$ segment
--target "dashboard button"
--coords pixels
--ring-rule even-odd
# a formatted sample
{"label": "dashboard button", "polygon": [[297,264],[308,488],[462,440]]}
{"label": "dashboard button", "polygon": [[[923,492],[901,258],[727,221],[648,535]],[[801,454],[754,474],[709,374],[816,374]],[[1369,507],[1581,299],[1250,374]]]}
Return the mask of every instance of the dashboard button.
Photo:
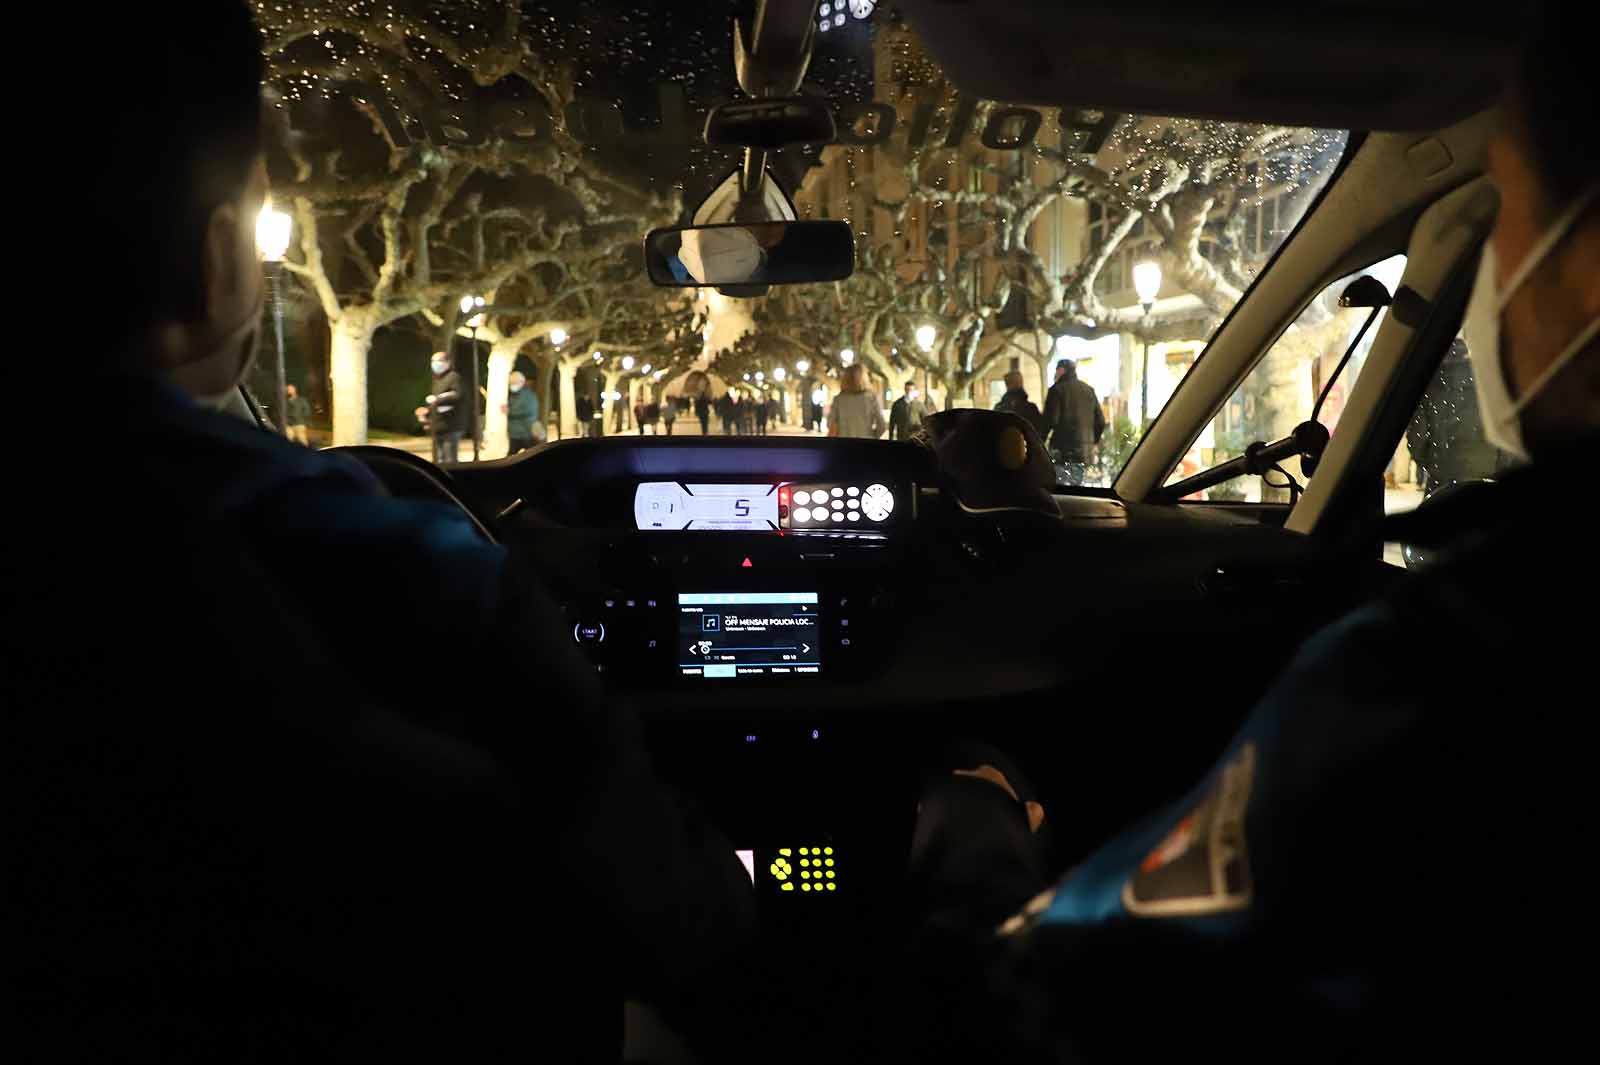
{"label": "dashboard button", "polygon": [[573,627],[573,639],[580,644],[597,644],[605,642],[606,630],[604,623],[579,621]]}

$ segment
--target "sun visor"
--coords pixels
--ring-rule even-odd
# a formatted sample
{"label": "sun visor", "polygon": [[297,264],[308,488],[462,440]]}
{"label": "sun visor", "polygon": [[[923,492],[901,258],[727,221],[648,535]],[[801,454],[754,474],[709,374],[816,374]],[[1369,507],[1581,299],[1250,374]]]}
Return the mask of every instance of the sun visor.
{"label": "sun visor", "polygon": [[1490,105],[1513,40],[1494,19],[1447,18],[1436,3],[1311,3],[1265,8],[1234,3],[1140,4],[1030,0],[996,4],[942,0],[902,0],[906,17],[927,50],[961,92],[975,97],[1043,108],[1079,108],[1348,129],[1433,129],[1452,123]]}

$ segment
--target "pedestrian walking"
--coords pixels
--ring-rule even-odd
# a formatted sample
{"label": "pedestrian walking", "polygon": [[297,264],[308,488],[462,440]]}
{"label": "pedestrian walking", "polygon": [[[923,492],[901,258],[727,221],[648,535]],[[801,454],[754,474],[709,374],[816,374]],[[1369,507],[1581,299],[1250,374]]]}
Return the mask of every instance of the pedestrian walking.
{"label": "pedestrian walking", "polygon": [[1046,429],[1043,414],[1027,395],[1024,385],[1022,374],[1018,371],[1010,371],[1005,376],[1006,393],[996,405],[995,410],[1016,415],[1031,425],[1042,435]]}
{"label": "pedestrian walking", "polygon": [[295,384],[290,383],[286,385],[286,398],[285,421],[288,439],[309,447],[309,442],[307,425],[311,412],[310,401],[299,395]]}
{"label": "pedestrian walking", "polygon": [[527,387],[525,375],[520,372],[512,372],[508,381],[508,403],[502,408],[507,417],[508,455],[514,455],[533,446],[542,435],[539,403],[533,389]]}
{"label": "pedestrian walking", "polygon": [[427,424],[431,432],[433,461],[439,464],[459,462],[459,446],[467,425],[467,407],[459,373],[454,367],[452,358],[447,351],[437,351],[431,356],[432,390],[425,398],[427,413]]}
{"label": "pedestrian walking", "polygon": [[867,386],[864,366],[852,365],[845,368],[841,376],[841,392],[834,400],[828,416],[829,436],[877,439],[882,436],[886,427],[881,405],[876,395]]}
{"label": "pedestrian walking", "polygon": [[1093,388],[1078,378],[1075,365],[1071,360],[1063,359],[1056,364],[1056,378],[1046,398],[1043,417],[1046,442],[1059,466],[1058,475],[1064,484],[1079,485],[1084,483],[1087,469],[1106,426],[1105,417]]}

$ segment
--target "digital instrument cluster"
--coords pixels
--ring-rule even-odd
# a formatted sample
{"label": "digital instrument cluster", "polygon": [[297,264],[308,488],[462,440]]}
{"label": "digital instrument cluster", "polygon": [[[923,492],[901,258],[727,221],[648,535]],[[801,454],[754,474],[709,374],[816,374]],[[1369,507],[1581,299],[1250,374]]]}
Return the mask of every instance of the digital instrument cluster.
{"label": "digital instrument cluster", "polygon": [[640,530],[692,530],[749,532],[780,531],[821,531],[880,532],[892,526],[906,512],[894,488],[880,481],[865,480],[855,483],[762,482],[758,483],[687,483],[680,481],[650,481],[637,484],[634,496],[635,527]]}

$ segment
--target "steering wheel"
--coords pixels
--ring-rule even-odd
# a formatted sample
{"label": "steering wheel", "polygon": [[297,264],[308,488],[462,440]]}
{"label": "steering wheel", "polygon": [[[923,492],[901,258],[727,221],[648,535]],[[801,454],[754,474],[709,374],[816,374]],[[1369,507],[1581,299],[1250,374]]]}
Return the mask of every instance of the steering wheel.
{"label": "steering wheel", "polygon": [[408,452],[392,448],[369,445],[333,447],[327,450],[348,455],[364,464],[393,495],[400,498],[423,499],[450,504],[459,509],[487,542],[498,543],[493,531],[494,516],[463,497],[457,490],[450,474],[430,461]]}

